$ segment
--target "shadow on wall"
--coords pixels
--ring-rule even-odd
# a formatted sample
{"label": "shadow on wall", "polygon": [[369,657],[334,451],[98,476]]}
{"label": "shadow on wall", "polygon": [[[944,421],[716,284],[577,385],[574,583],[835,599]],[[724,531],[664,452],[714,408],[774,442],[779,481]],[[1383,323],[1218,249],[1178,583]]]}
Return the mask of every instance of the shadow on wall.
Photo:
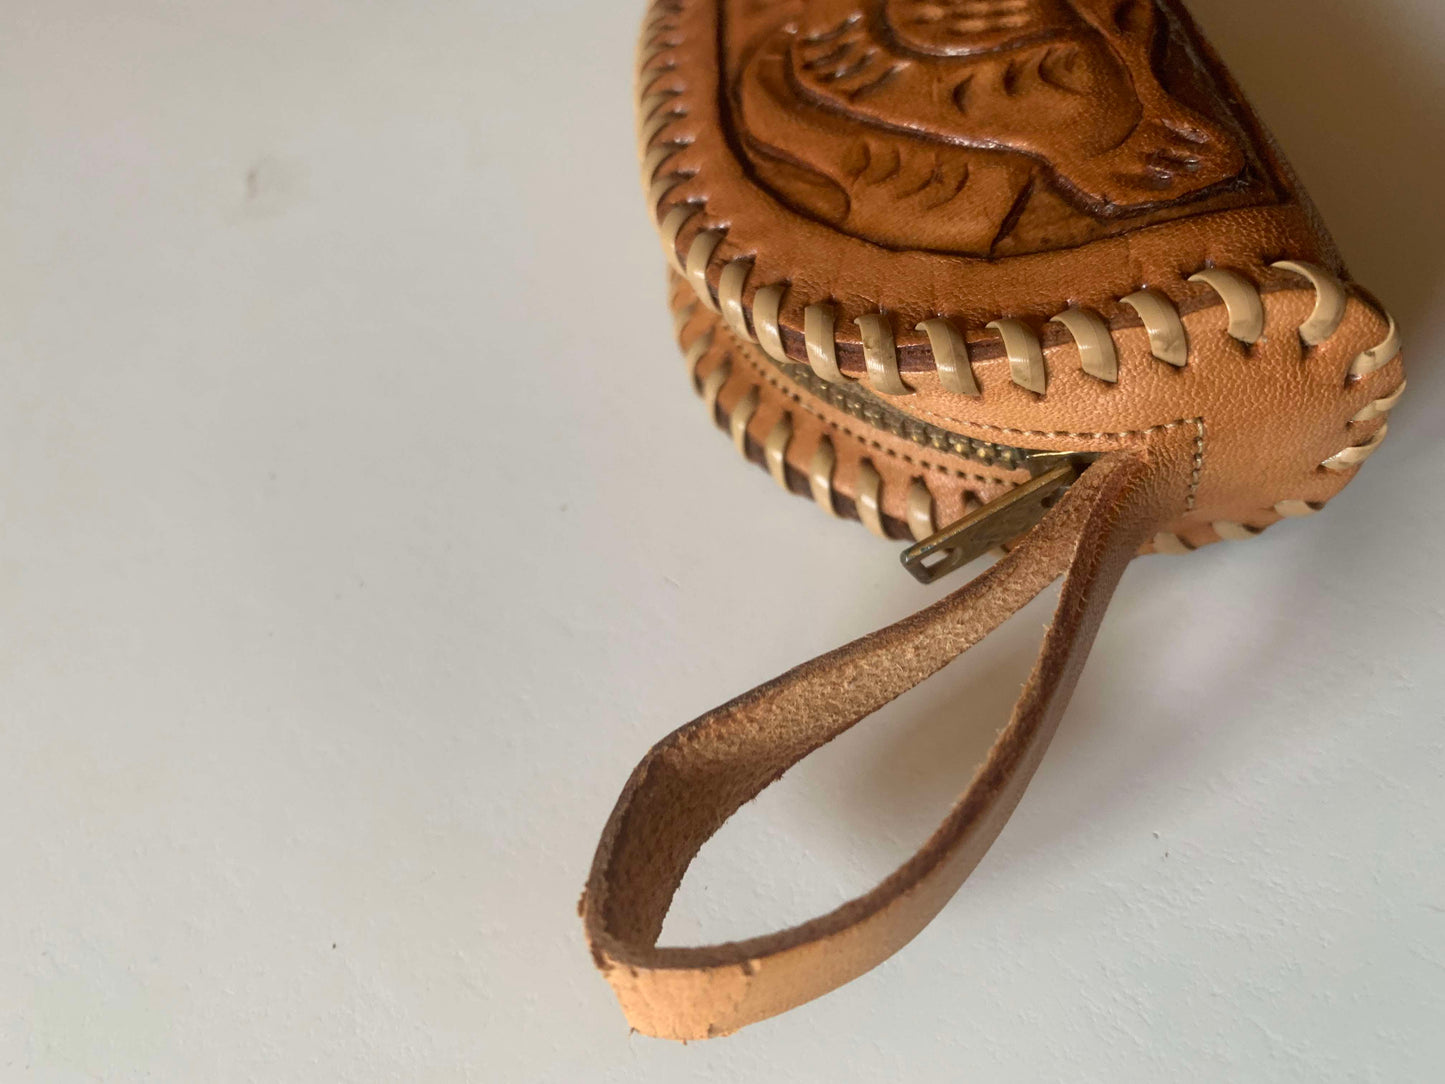
{"label": "shadow on wall", "polygon": [[[1410,356],[1410,328],[1424,327],[1445,275],[1445,218],[1435,211],[1445,170],[1445,72],[1420,42],[1438,39],[1413,35],[1408,20],[1386,18],[1401,0],[1358,5],[1354,0],[1185,0],[1279,142],[1339,244],[1352,276],[1381,298],[1405,329],[1411,390],[1396,413],[1402,433],[1409,431],[1412,413],[1423,421],[1445,386],[1423,351]],[[978,650],[931,680],[932,690],[896,714],[866,722],[889,729],[875,762],[859,772],[850,801],[837,815],[853,819],[864,841],[881,827],[916,825],[925,806],[936,824],[955,795],[963,790],[998,729],[1006,723],[1018,685],[1039,645],[1037,626],[1007,636],[1009,679],[976,667]],[[1119,786],[1153,759],[1169,757],[1170,736],[1161,731],[1155,744],[1101,782]],[[1347,532],[1314,556],[1325,564],[1349,556],[1335,550],[1353,546]],[[1067,738],[1068,719],[1052,756],[1080,746]],[[1257,657],[1241,656],[1239,666],[1267,665],[1266,643]],[[1128,693],[1115,687],[1119,710],[1130,711]],[[896,857],[901,858],[923,840],[920,834]]]}

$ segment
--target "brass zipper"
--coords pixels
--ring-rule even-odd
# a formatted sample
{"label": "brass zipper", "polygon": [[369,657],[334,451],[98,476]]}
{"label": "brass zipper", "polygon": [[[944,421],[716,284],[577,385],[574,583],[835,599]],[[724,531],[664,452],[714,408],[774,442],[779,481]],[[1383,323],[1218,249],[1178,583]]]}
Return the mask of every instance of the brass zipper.
{"label": "brass zipper", "polygon": [[864,386],[836,383],[821,378],[806,364],[774,361],[785,376],[813,396],[873,427],[926,448],[948,453],[1007,470],[1024,469],[1033,477],[968,515],[903,551],[900,558],[905,569],[923,584],[932,583],[996,547],[1017,539],[1035,526],[1093,458],[1093,454],[1029,449],[963,436],[909,416],[873,396]]}
{"label": "brass zipper", "polygon": [[922,583],[929,584],[961,567],[994,548],[1016,539],[1031,530],[1079,475],[1090,457],[1065,455],[1062,462],[1009,491],[953,524],[903,551],[901,561],[905,569]]}
{"label": "brass zipper", "polygon": [[1039,452],[956,434],[903,413],[873,396],[866,388],[852,384],[836,384],[818,377],[809,366],[797,363],[773,361],[789,380],[807,390],[809,394],[856,418],[872,428],[880,429],[925,448],[955,454],[988,465],[1009,469],[1029,469],[1031,473],[1038,473],[1044,460],[1059,453]]}

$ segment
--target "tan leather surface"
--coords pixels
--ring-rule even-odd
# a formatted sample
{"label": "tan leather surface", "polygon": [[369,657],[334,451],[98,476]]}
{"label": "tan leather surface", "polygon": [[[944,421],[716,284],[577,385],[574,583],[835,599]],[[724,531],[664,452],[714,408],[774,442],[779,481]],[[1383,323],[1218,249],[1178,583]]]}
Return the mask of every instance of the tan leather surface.
{"label": "tan leather surface", "polygon": [[[906,944],[947,902],[996,837],[1039,763],[1071,693],[1113,589],[1140,543],[1158,522],[1177,512],[1185,499],[1192,453],[1186,433],[1158,433],[1137,453],[1121,453],[1097,462],[1020,546],[972,583],[915,616],[815,660],[690,723],[656,745],[636,768],[604,830],[581,906],[588,941],[633,1027],[648,1034],[681,1040],[721,1035],[819,996],[866,971]],[[988,758],[940,827],[917,854],[871,892],[801,926],[751,940],[697,948],[658,948],[655,944],[673,895],[699,847],[739,808],[803,757],[926,678],[983,637],[1065,571],[1063,592],[1033,673]]]}
{"label": "tan leather surface", "polygon": [[[1307,347],[1298,333],[1313,308],[1316,292],[1303,276],[1270,266],[1286,258],[1345,274],[1333,245],[1285,161],[1181,6],[1173,1],[1025,0],[1001,7],[964,0],[794,0],[762,6],[735,0],[681,0],[655,5],[644,27],[639,84],[641,116],[658,218],[687,209],[672,255],[683,262],[699,233],[715,241],[692,277],[706,308],[715,308],[724,267],[743,257],[739,311],[747,321],[760,287],[779,283],[778,334],[789,359],[806,363],[804,307],[826,303],[833,311],[837,361],[844,378],[869,384],[856,319],[875,314],[892,333],[904,395],[870,390],[898,410],[957,433],[1031,448],[1103,452],[1164,425],[1195,428],[1200,475],[1190,509],[1165,529],[1191,548],[1219,540],[1215,522],[1259,530],[1277,521],[1280,501],[1323,506],[1353,475],[1319,466],[1345,448],[1368,443],[1385,421],[1350,422],[1361,409],[1401,387],[1399,360],[1355,381],[1348,373],[1357,354],[1384,341],[1388,324],[1376,304],[1349,282],[1345,318],[1323,343]],[[1120,353],[1117,383],[1104,383],[1082,371],[1078,345],[1053,317],[1072,305],[1098,312]],[[1123,298],[1144,286],[1177,307],[1187,331],[1187,363],[1180,369],[1152,357],[1145,323]],[[1212,267],[1228,268],[1262,296],[1264,336],[1249,346],[1226,333],[1229,317],[1217,291],[1188,277]],[[980,396],[944,391],[920,320],[946,317],[966,338]],[[1043,343],[1047,384],[1042,395],[1013,383],[995,318],[1019,318]],[[985,249],[942,234],[980,232],[963,220],[999,213],[985,196],[1008,170],[1027,172]],[[766,367],[766,352],[721,328],[730,350]],[[897,517],[904,496],[891,478],[883,501]],[[839,487],[849,500],[851,479],[844,470]]]}
{"label": "tan leather surface", "polygon": [[[1009,556],[940,604],[810,663],[694,721],[654,747],[629,780],[601,840],[581,909],[589,942],[634,1028],[673,1039],[720,1035],[833,989],[897,951],[940,909],[988,847],[1044,754],[1119,575],[1137,551],[1183,552],[1319,509],[1349,481],[1382,437],[1404,381],[1395,323],[1353,282],[1290,168],[1178,0],[656,0],[645,19],[637,70],[643,178],[675,277],[671,302],[696,386],[739,448],[787,486],[895,538],[917,530],[920,481],[940,527],[1027,477],[1004,468],[1032,450],[1101,456]],[[928,844],[874,891],[802,926],[743,942],[700,948],[658,948],[655,943],[674,892],[697,850],[733,812],[797,761],[965,651],[1062,573],[1065,587],[1034,672],[986,764]]]}
{"label": "tan leather surface", "polygon": [[[914,394],[877,398],[924,421],[973,437],[1045,450],[1101,452],[1136,446],[1154,430],[1185,427],[1195,442],[1201,465],[1191,507],[1157,529],[1177,534],[1192,548],[1220,541],[1213,524],[1223,521],[1263,530],[1282,519],[1274,507],[1283,500],[1325,505],[1357,473],[1325,470],[1320,464],[1344,447],[1366,443],[1386,422],[1384,415],[1359,424],[1351,421],[1367,404],[1393,393],[1405,380],[1399,358],[1360,380],[1347,379],[1354,357],[1384,339],[1388,324],[1371,303],[1353,296],[1339,330],[1318,347],[1306,347],[1296,332],[1314,306],[1314,289],[1284,284],[1264,294],[1266,337],[1250,348],[1228,336],[1223,306],[1213,306],[1184,316],[1196,356],[1179,370],[1152,358],[1143,325],[1115,332],[1121,372],[1117,384],[1103,385],[1082,372],[1074,344],[1049,347],[1051,383],[1048,395],[1039,397],[1010,382],[1006,357],[980,361],[973,368],[984,394],[976,400],[945,392],[934,373],[909,375]],[[960,518],[963,498],[988,501],[1001,491],[994,479],[1016,484],[1022,477],[938,450],[930,452],[870,429],[789,384],[758,346],[742,341],[708,310],[695,305],[681,335],[684,346],[711,331],[713,346],[698,368],[702,376],[728,357],[736,362],[719,399],[719,425],[734,402],[755,386],[764,393],[764,404],[748,428],[757,449],[778,414],[788,409],[803,435],[790,449],[790,460],[801,473],[820,433],[827,432],[841,454],[836,482],[843,514],[850,514],[856,463],[867,456],[884,475],[884,509],[897,522],[894,537],[908,537],[901,526],[909,481],[923,477],[939,504],[940,525]],[[684,285],[671,293],[675,312],[692,302]]]}
{"label": "tan leather surface", "polygon": [[[984,5],[888,2],[870,9],[851,0],[821,0],[798,7],[796,32],[779,19],[779,8],[732,4],[723,25],[734,121],[753,170],[780,198],[847,233],[896,247],[995,255],[1051,250],[1085,238],[1175,218],[1186,200],[1212,207],[1246,206],[1278,197],[1264,164],[1248,160],[1248,137],[1235,126],[1217,87],[1194,80],[1198,109],[1166,91],[1160,76],[1194,76],[1195,68],[1174,58],[1155,65],[1155,40],[1182,40],[1184,35],[1159,35],[1160,14],[1147,3],[1120,19],[1117,3],[1073,5],[1063,0]],[[1230,185],[1251,165],[1255,167],[1248,183]]]}
{"label": "tan leather surface", "polygon": [[[805,304],[833,299],[850,344],[859,341],[851,320],[878,309],[894,315],[905,370],[928,365],[927,342],[911,329],[934,314],[954,315],[969,325],[971,337],[1001,314],[1042,321],[1075,303],[1116,314],[1118,299],[1147,283],[1183,305],[1205,296],[1184,279],[1206,265],[1226,266],[1262,275],[1270,259],[1295,258],[1343,271],[1335,248],[1276,148],[1177,2],[1160,3],[1172,66],[1186,68],[1209,117],[1162,92],[1158,78],[1145,81],[1150,149],[1136,148],[1136,173],[1147,171],[1150,157],[1188,156],[1163,122],[1207,132],[1211,151],[1199,168],[1212,176],[1220,158],[1242,162],[1241,171],[1204,200],[1189,189],[1197,174],[1177,169],[1172,183],[1153,195],[1162,208],[1142,216],[1086,198],[1048,217],[1037,233],[1069,238],[1105,228],[1115,233],[1083,244],[1031,240],[1020,255],[994,245],[982,254],[964,243],[934,249],[935,236],[891,236],[876,244],[848,221],[828,222],[757,175],[747,150],[761,140],[748,121],[746,56],[781,35],[795,40],[853,16],[867,24],[906,4],[805,0],[758,6],[739,0],[684,0],[656,6],[644,38],[641,90],[668,98],[655,115],[674,119],[652,132],[648,145],[677,144],[663,171],[680,179],[655,202],[658,219],[683,202],[701,208],[677,240],[683,254],[697,231],[722,224],[728,230],[708,273],[715,289],[722,264],[735,255],[755,258],[754,283],[789,282],[782,322],[799,337]],[[979,215],[982,195],[966,183],[949,201],[931,205],[909,191],[947,169],[949,153],[978,157],[994,139],[989,127],[970,129],[974,114],[955,110],[957,131],[940,130],[927,96],[885,106],[866,94],[858,108],[898,114],[884,125],[832,110],[830,120],[849,119],[850,145],[831,149],[827,135],[804,123],[789,131],[785,156],[798,161],[838,162],[835,172],[877,159],[877,169],[863,168],[850,192],[854,200],[884,201],[897,227]],[[1113,88],[1110,95],[1056,93],[1035,73],[1024,72],[1011,99],[1001,72],[986,79],[957,57],[952,74],[932,77],[937,92],[968,79],[976,95],[1013,106],[1002,124],[1024,124],[1053,133],[1055,145],[1046,151],[1037,137],[1005,156],[1031,178],[1029,204],[1069,204],[1058,192],[1109,188],[1082,176],[1111,172],[1086,153],[1084,132],[1114,125],[1112,97],[1130,94],[1122,76],[1098,77]],[[1075,66],[1118,67],[1138,63],[1137,35],[1098,29],[1124,7],[1113,0],[1070,0],[1047,6],[1031,0],[1029,7],[1068,8],[1073,22],[1087,25]],[[1037,66],[1056,41],[1019,48],[989,61]],[[1015,204],[989,211],[995,231],[1004,229]],[[968,175],[975,184],[994,171],[973,162]],[[1162,17],[1145,11],[1140,21],[1159,23]],[[843,358],[852,361],[857,351],[845,344]]]}
{"label": "tan leather surface", "polygon": [[867,459],[883,478],[883,510],[891,538],[908,539],[906,499],[909,487],[915,480],[924,482],[934,500],[937,526],[957,521],[970,508],[993,499],[1027,478],[1027,474],[951,454],[946,449],[926,448],[881,429],[875,429],[787,378],[758,348],[737,338],[718,317],[693,301],[689,287],[676,280],[671,299],[675,311],[689,313],[679,327],[679,346],[685,351],[699,341],[711,342],[696,363],[695,378],[699,385],[720,366],[728,365],[730,374],[719,393],[712,421],[726,430],[731,409],[750,392],[756,392],[760,403],[748,426],[748,457],[761,466],[766,437],[779,418],[785,415],[791,420],[793,436],[787,447],[790,491],[808,497],[808,464],[821,439],[829,439],[838,455],[833,478],[835,514],[858,519],[855,503],[859,465]]}

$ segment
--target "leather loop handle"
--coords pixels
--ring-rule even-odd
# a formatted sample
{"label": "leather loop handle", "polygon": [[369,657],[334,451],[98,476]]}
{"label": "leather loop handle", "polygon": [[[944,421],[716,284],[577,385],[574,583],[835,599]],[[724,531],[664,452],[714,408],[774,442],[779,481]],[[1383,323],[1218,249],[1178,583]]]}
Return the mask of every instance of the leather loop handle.
{"label": "leather loop handle", "polygon": [[[1024,541],[970,584],[911,617],[811,661],[684,726],[654,746],[634,771],[603,831],[581,907],[588,942],[634,1029],[656,1036],[683,1040],[721,1035],[824,994],[877,965],[908,942],[938,913],[990,846],[1016,805],[1057,727],[1114,588],[1128,563],[1159,522],[1168,470],[1140,454],[1122,451],[1094,463]],[[1062,574],[1066,574],[1058,606],[1029,681],[987,759],[939,828],[917,853],[873,890],[818,918],[768,936],[704,947],[656,947],[662,923],[686,869],[704,842],[739,808],[808,754],[936,672],[1007,619]]]}

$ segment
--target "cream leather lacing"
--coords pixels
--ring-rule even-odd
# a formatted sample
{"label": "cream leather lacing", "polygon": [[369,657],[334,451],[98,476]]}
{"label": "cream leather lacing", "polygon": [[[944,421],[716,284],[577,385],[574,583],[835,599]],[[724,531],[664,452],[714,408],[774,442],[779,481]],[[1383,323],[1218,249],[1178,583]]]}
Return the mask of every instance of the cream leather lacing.
{"label": "cream leather lacing", "polygon": [[[679,43],[676,5],[658,1],[644,27],[637,63],[639,140],[649,201],[670,265],[689,283],[699,302],[721,317],[738,338],[756,344],[775,361],[788,363],[779,313],[791,285],[785,281],[758,285],[747,299],[755,259],[745,255],[722,261],[715,291],[709,274],[728,231],[724,224],[703,225],[682,247],[683,230],[706,211],[705,200],[677,203],[662,211],[667,194],[694,174],[664,170],[671,158],[691,144],[687,137],[670,137],[667,130],[689,114],[675,103],[682,89],[660,85],[677,71],[674,61],[655,62]],[[1189,333],[1174,302],[1158,290],[1144,289],[1119,299],[1143,323],[1153,356],[1162,363],[1181,368],[1190,363]],[[1187,279],[1210,287],[1226,308],[1229,335],[1249,346],[1265,334],[1265,312],[1259,287],[1238,271],[1210,266]],[[1063,327],[1075,343],[1081,371],[1103,383],[1117,382],[1119,365],[1113,327],[1098,311],[1074,306],[1049,320]],[[938,379],[945,391],[977,399],[984,394],[973,371],[968,340],[952,319],[940,314],[915,325],[927,338]],[[866,370],[859,380],[879,395],[899,397],[913,393],[899,367],[897,343],[888,315],[883,311],[857,316]],[[1270,266],[1305,279],[1315,291],[1315,307],[1297,331],[1306,347],[1318,346],[1339,330],[1350,294],[1338,277],[1315,265],[1286,259]],[[1047,394],[1048,366],[1039,332],[1020,319],[1001,317],[984,325],[1000,339],[1013,383],[1040,396]],[[855,380],[839,368],[836,312],[821,299],[803,305],[805,358],[821,380],[843,384]],[[1384,367],[1400,354],[1402,345],[1396,321],[1386,313],[1390,328],[1383,342],[1359,354],[1348,369],[1351,381]],[[810,461],[809,482],[814,499],[833,515],[832,473],[837,457],[826,440]],[[1356,468],[1378,449],[1389,428],[1383,425],[1363,443],[1346,447],[1323,461],[1320,468],[1340,472]],[[775,479],[786,488],[786,452],[792,431],[785,415],[770,434],[764,448],[765,463]],[[860,517],[875,533],[884,534],[876,494],[867,487],[879,475],[865,459],[857,502]],[[755,387],[731,412],[726,422],[735,442],[746,454],[746,428],[757,403]],[[1375,421],[1395,406],[1405,388],[1403,381],[1395,391],[1371,403],[1351,420],[1352,425]],[[700,389],[710,411],[731,371],[726,361],[710,373]],[[1251,538],[1262,529],[1221,520],[1213,525],[1221,539]],[[1273,510],[1284,517],[1312,514],[1318,507],[1301,500],[1278,501]],[[709,331],[687,346],[687,361],[691,373],[713,341]],[[1192,547],[1174,535],[1160,535],[1154,548],[1175,553]],[[908,525],[916,537],[925,519],[910,494]]]}
{"label": "cream leather lacing", "polygon": [[[736,372],[730,357],[724,356],[699,383],[696,370],[716,341],[711,328],[696,335],[684,349],[685,366],[712,419],[726,428],[737,451],[746,458],[750,457],[748,429],[761,403],[762,385],[751,382],[724,416],[719,415],[718,400],[723,388]],[[871,461],[865,457],[860,463],[856,480],[854,501],[858,519],[878,537],[889,538],[883,515],[883,480]],[[813,500],[832,516],[838,515],[834,500],[834,476],[838,458],[830,437],[822,436],[808,464],[807,482]],[[793,435],[792,415],[785,411],[772,426],[762,444],[763,464],[779,487],[791,491],[787,457]],[[934,499],[922,477],[912,479],[907,495],[907,527],[916,541],[927,537],[934,532]],[[694,304],[679,309],[674,324],[678,340],[698,307]]]}
{"label": "cream leather lacing", "polygon": [[[749,457],[748,428],[757,411],[762,389],[758,383],[750,383],[724,417],[717,416],[718,395],[736,370],[726,357],[699,383],[695,371],[715,342],[714,330],[706,328],[683,346],[686,367],[715,421],[726,429],[739,453]],[[838,456],[830,438],[824,437],[810,459],[807,472],[808,489],[816,503],[831,515],[838,516],[834,500],[834,475]],[[860,520],[880,537],[888,537],[882,513],[882,480],[875,468],[865,459],[860,468],[854,505]],[[770,429],[762,445],[763,464],[778,486],[790,491],[787,456],[793,436],[792,416],[785,411]],[[916,541],[929,537],[938,527],[934,519],[935,501],[923,477],[913,479],[906,494],[906,527]],[[1362,445],[1345,449],[1322,464],[1323,469],[1347,470],[1359,465],[1381,445],[1387,429],[1383,428]],[[1257,537],[1268,527],[1220,519],[1211,524],[1220,540],[1241,541]],[[1402,398],[1404,383],[1392,393],[1371,403],[1350,420],[1352,424],[1370,422],[1386,414]],[[1282,519],[1313,515],[1323,508],[1322,504],[1291,499],[1277,502],[1271,510]],[[1183,554],[1196,548],[1176,534],[1161,531],[1152,542],[1156,552]],[[696,300],[678,309],[674,319],[674,331],[682,341],[684,329],[700,306]],[[944,343],[939,356],[945,357],[954,344],[948,339],[958,333],[931,321],[924,331]],[[1087,340],[1092,329],[1085,324],[1083,338]],[[1079,318],[1076,309],[1070,319]]]}

